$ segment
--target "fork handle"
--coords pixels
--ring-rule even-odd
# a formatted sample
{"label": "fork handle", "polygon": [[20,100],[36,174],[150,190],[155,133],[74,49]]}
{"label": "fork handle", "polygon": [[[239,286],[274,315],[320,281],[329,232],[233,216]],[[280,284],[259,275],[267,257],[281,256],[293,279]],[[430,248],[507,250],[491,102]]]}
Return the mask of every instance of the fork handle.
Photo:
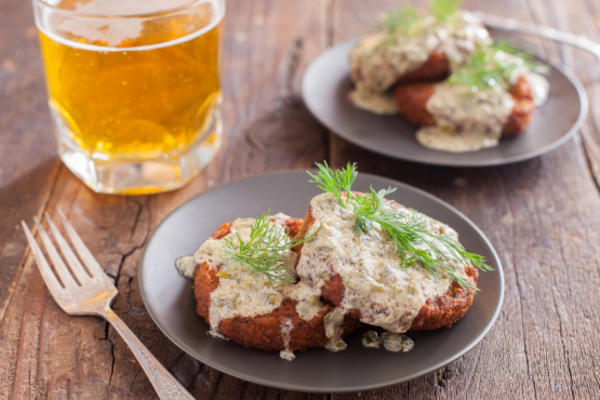
{"label": "fork handle", "polygon": [[161,400],[192,400],[194,399],[189,393],[169,372],[154,356],[109,306],[102,314],[102,315],[113,327],[120,335],[129,347],[149,379],[157,394]]}

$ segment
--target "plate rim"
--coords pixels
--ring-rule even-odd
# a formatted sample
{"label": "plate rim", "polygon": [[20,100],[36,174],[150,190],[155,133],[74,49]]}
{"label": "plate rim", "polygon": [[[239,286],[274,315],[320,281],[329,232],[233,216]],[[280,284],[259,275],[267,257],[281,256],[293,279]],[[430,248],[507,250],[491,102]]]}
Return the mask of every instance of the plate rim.
{"label": "plate rim", "polygon": [[303,74],[301,86],[301,93],[304,104],[311,114],[315,118],[332,133],[356,146],[377,154],[395,159],[427,165],[442,166],[456,168],[466,167],[473,168],[481,168],[512,164],[532,159],[554,151],[574,137],[581,127],[586,118],[589,111],[589,99],[582,83],[576,75],[536,54],[533,55],[562,74],[575,89],[580,104],[578,118],[565,133],[556,140],[531,152],[511,157],[487,161],[463,161],[459,158],[454,162],[448,162],[432,160],[424,160],[419,157],[413,157],[409,154],[400,156],[387,151],[379,147],[371,145],[368,140],[362,142],[344,134],[338,129],[327,122],[323,121],[313,110],[307,98],[308,75],[315,66],[316,62],[328,53],[336,48],[348,46],[357,42],[361,37],[356,37],[336,44],[325,49],[317,56],[312,59]]}
{"label": "plate rim", "polygon": [[424,190],[392,178],[363,172],[359,172],[363,176],[387,180],[395,185],[414,191],[457,214],[461,218],[477,233],[489,249],[496,264],[499,283],[499,296],[492,316],[483,330],[465,347],[448,358],[415,373],[384,381],[371,385],[360,385],[342,388],[333,386],[315,389],[301,385],[289,384],[283,384],[231,370],[228,366],[213,361],[209,358],[201,359],[194,354],[191,348],[170,335],[159,321],[157,316],[152,312],[144,288],[143,267],[145,263],[148,247],[152,242],[157,231],[170,217],[192,201],[214,191],[226,189],[243,181],[280,175],[295,174],[306,171],[301,169],[285,169],[264,174],[252,175],[233,180],[213,187],[188,199],[166,215],[149,236],[144,246],[142,256],[139,261],[137,274],[138,282],[138,287],[145,309],[155,325],[169,341],[189,356],[198,361],[216,370],[244,381],[282,390],[288,390],[309,393],[347,393],[382,388],[414,379],[436,370],[458,359],[475,347],[489,332],[493,327],[501,311],[504,299],[505,284],[503,266],[495,248],[481,229],[464,214],[449,203]]}

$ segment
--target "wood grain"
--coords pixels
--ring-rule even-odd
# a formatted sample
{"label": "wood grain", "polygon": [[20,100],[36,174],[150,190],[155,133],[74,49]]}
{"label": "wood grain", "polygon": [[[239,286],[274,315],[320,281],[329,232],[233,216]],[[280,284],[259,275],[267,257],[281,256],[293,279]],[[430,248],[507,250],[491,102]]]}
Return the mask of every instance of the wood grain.
{"label": "wood grain", "polygon": [[3,314],[7,300],[13,290],[15,280],[22,267],[23,254],[25,250],[25,239],[20,230],[19,221],[37,213],[49,198],[53,183],[61,166],[56,156],[55,144],[50,117],[48,112],[42,64],[37,45],[37,31],[34,26],[30,2],[17,2],[3,1],[0,17],[0,222],[0,265],[3,277],[0,281],[0,319]]}
{"label": "wood grain", "polygon": [[[61,206],[109,274],[114,277],[120,292],[113,308],[149,348],[197,398],[287,399],[506,398],[597,398],[600,388],[600,313],[597,306],[600,302],[600,231],[599,160],[600,136],[594,119],[589,118],[584,129],[585,140],[576,140],[541,158],[508,166],[480,169],[429,167],[385,158],[357,148],[329,134],[307,111],[298,94],[302,72],[311,59],[327,46],[365,32],[377,21],[379,12],[397,7],[396,0],[309,0],[303,1],[229,0],[224,41],[225,142],[222,150],[201,176],[179,191],[153,196],[130,197],[97,195],[90,191],[56,160],[45,95],[41,64],[29,2],[0,1],[0,128],[0,272],[0,399],[134,399],[155,397],[149,383],[122,341],[101,319],[68,317],[54,304],[27,252],[17,222]],[[471,352],[446,367],[411,382],[369,392],[338,395],[313,395],[275,390],[237,380],[205,366],[182,353],[161,334],[146,313],[137,288],[137,266],[148,235],[169,212],[194,195],[223,182],[268,171],[304,167],[325,158],[335,165],[357,160],[361,170],[395,178],[430,191],[465,212],[491,239],[502,259],[506,278],[505,305],[493,331]],[[592,1],[542,0],[522,1],[468,0],[465,6],[533,22],[564,27],[600,40],[600,7]],[[571,54],[552,43],[518,38],[521,44],[558,62],[568,61],[584,82],[596,105],[598,64],[590,57]]]}

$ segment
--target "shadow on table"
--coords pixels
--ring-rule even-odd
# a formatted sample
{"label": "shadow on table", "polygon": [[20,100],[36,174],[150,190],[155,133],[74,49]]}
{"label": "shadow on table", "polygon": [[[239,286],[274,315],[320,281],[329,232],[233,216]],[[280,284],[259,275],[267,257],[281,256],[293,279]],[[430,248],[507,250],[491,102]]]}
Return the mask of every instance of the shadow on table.
{"label": "shadow on table", "polygon": [[57,156],[45,161],[11,181],[4,184],[0,187],[0,234],[0,271],[2,275],[0,282],[0,304],[4,301],[8,291],[8,287],[11,283],[23,257],[25,246],[25,237],[22,233],[20,226],[20,220],[30,222],[44,200],[48,192],[50,181],[55,169],[59,162]]}

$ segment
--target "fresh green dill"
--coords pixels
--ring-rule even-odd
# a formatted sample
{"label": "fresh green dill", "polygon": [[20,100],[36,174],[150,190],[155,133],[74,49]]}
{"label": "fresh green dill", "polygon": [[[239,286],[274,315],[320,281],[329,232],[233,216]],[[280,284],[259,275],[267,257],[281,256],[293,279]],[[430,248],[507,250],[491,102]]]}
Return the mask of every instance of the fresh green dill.
{"label": "fresh green dill", "polygon": [[[385,30],[390,35],[394,36],[399,33],[413,33],[417,25],[421,18],[417,9],[411,5],[386,14],[382,18],[380,24],[381,28]],[[429,3],[430,14],[438,21],[445,21],[452,17],[460,7],[461,0],[430,0]]]}
{"label": "fresh green dill", "polygon": [[437,20],[442,21],[448,20],[451,17],[457,12],[461,4],[461,0],[430,0],[429,4],[430,8],[430,12]]}
{"label": "fresh green dill", "polygon": [[463,66],[454,71],[447,81],[450,84],[461,84],[469,87],[472,92],[482,89],[488,89],[499,88],[506,89],[510,84],[515,71],[522,69],[538,73],[547,73],[547,66],[536,63],[530,54],[520,51],[505,43],[494,43],[488,46],[478,46],[473,52],[468,62]]}
{"label": "fresh green dill", "polygon": [[333,194],[340,204],[342,204],[347,208],[349,199],[345,194],[351,193],[351,187],[355,180],[357,175],[356,167],[356,163],[352,164],[348,164],[347,168],[336,170],[332,170],[325,160],[323,164],[317,163],[318,173],[314,175],[311,171],[307,171],[307,173],[312,179],[308,182],[317,184],[318,187],[325,192]]}
{"label": "fresh green dill", "polygon": [[400,32],[404,33],[411,32],[414,27],[420,19],[416,8],[412,7],[406,7],[384,15],[380,24],[383,29],[389,34],[393,36]]}
{"label": "fresh green dill", "polygon": [[251,228],[249,238],[246,242],[238,232],[232,237],[224,238],[225,244],[225,252],[233,262],[247,267],[266,276],[270,285],[289,283],[295,281],[295,275],[284,260],[284,252],[301,244],[312,236],[290,238],[286,231],[272,226],[269,210],[256,219]]}
{"label": "fresh green dill", "polygon": [[404,268],[419,264],[435,275],[443,273],[463,287],[474,289],[472,284],[457,275],[452,267],[447,264],[452,259],[456,259],[482,270],[492,270],[485,262],[484,257],[466,251],[463,246],[452,237],[441,234],[436,234],[427,229],[427,220],[412,209],[407,213],[389,205],[384,197],[393,192],[397,189],[391,187],[377,191],[371,187],[369,193],[363,194],[355,194],[351,188],[357,176],[356,164],[348,164],[340,170],[333,170],[325,163],[316,163],[317,173],[307,172],[311,178],[310,182],[317,184],[324,191],[332,194],[341,206],[352,211],[355,218],[354,229],[356,233],[367,232],[373,228],[373,224],[378,224],[385,233],[393,240],[396,252],[400,258],[400,267]]}

